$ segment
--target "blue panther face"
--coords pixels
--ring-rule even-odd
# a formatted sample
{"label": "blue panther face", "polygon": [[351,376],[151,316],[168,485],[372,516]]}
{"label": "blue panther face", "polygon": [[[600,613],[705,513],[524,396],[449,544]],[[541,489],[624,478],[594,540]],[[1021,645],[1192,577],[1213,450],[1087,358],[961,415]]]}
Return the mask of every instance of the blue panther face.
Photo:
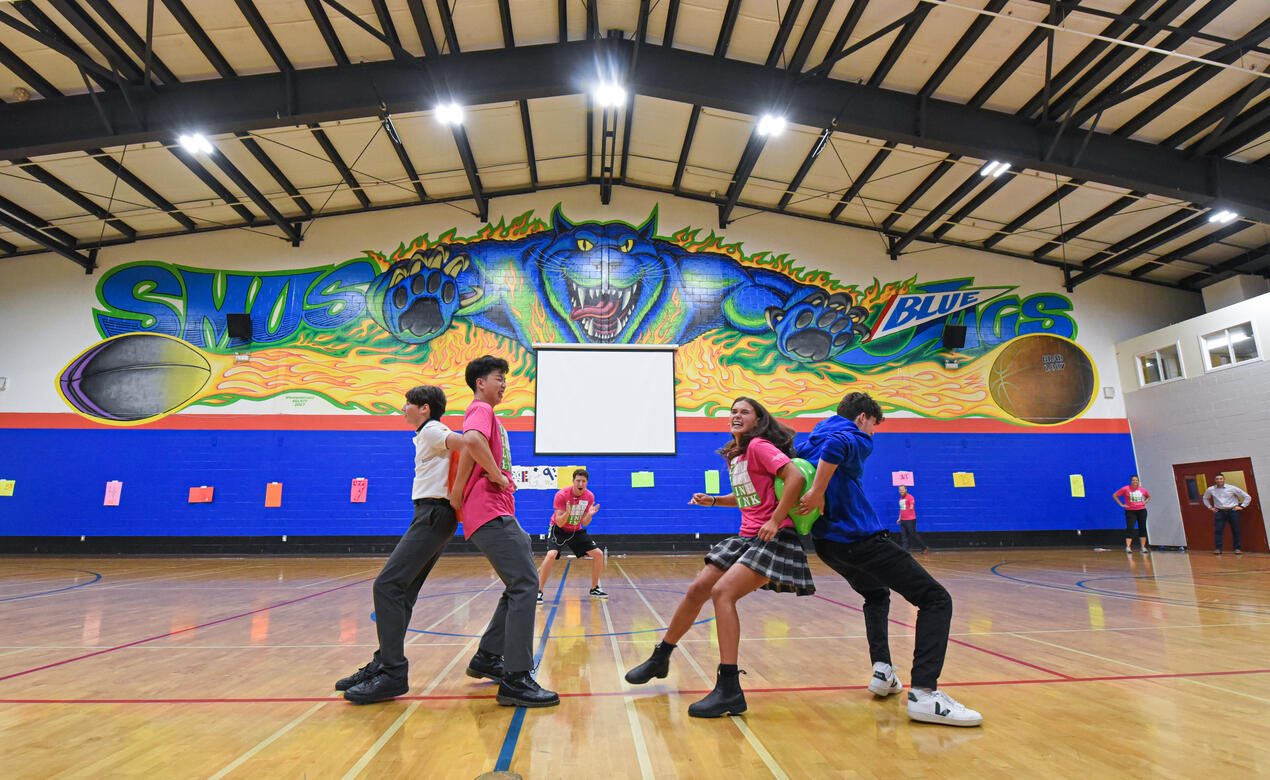
{"label": "blue panther face", "polygon": [[543,249],[543,255],[539,260],[545,290],[553,309],[566,315],[569,327],[580,342],[626,343],[640,330],[645,316],[660,297],[666,280],[666,267],[653,241],[655,216],[638,229],[621,223],[569,223],[557,209],[553,214],[554,240]]}

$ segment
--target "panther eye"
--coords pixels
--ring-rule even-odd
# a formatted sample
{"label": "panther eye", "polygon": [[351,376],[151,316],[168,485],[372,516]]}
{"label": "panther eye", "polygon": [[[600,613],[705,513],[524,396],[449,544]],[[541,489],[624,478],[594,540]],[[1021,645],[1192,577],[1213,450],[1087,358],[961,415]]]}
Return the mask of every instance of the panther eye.
{"label": "panther eye", "polygon": [[589,251],[594,248],[594,243],[589,240],[579,238],[576,243],[579,249],[583,251]]}
{"label": "panther eye", "polygon": [[628,238],[621,246],[621,251],[625,253],[629,253],[633,248],[635,243],[633,238]]}

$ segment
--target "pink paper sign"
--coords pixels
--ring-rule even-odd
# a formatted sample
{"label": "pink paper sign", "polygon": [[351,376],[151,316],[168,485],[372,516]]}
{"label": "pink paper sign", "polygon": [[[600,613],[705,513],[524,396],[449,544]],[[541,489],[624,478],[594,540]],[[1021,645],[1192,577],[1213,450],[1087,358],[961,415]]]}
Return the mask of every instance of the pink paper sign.
{"label": "pink paper sign", "polygon": [[914,477],[912,471],[894,471],[892,474],[892,482],[893,486],[914,486]]}
{"label": "pink paper sign", "polygon": [[368,480],[365,478],[356,478],[352,480],[351,487],[350,502],[355,503],[365,503],[368,489]]}
{"label": "pink paper sign", "polygon": [[103,505],[106,506],[119,506],[121,497],[122,481],[107,481]]}

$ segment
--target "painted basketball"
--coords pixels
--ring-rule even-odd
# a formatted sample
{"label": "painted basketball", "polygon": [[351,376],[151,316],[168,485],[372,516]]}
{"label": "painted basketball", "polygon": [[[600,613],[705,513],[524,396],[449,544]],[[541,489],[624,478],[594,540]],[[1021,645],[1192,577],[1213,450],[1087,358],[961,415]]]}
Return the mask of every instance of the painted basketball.
{"label": "painted basketball", "polygon": [[1048,334],[1030,334],[1011,340],[998,354],[989,372],[989,389],[994,402],[1006,413],[1020,420],[1042,425],[1063,423],[1081,414],[1091,404],[1097,384],[1097,378],[1093,363],[1085,351],[1073,341]]}
{"label": "painted basketball", "polygon": [[110,338],[91,347],[72,361],[60,374],[59,389],[66,402],[83,414],[111,422],[128,423],[141,422],[173,412],[189,402],[205,385],[211,374],[210,364],[201,353],[184,341],[162,334],[132,333]]}

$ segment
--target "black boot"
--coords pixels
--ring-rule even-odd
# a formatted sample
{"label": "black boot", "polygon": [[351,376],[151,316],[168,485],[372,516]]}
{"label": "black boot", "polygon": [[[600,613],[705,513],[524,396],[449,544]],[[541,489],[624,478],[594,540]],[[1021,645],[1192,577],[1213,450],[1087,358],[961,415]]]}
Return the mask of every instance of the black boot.
{"label": "black boot", "polygon": [[669,658],[676,646],[662,641],[654,649],[649,659],[626,673],[625,678],[628,683],[635,684],[644,684],[655,678],[665,678],[669,670]]}
{"label": "black boot", "polygon": [[510,673],[501,681],[496,698],[498,703],[505,706],[546,707],[558,705],[560,700],[557,693],[541,688],[536,682],[529,671]]}
{"label": "black boot", "polygon": [[478,650],[471,660],[466,670],[467,676],[478,679],[483,678],[499,682],[504,676],[504,664],[502,656],[492,654],[483,650]]}
{"label": "black boot", "polygon": [[715,688],[703,699],[690,705],[688,712],[691,717],[710,718],[719,717],[723,715],[738,715],[745,712],[747,707],[744,695],[739,683],[739,674],[743,673],[734,665],[719,664]]}
{"label": "black boot", "polygon": [[398,679],[381,672],[370,679],[357,684],[344,691],[344,699],[356,704],[367,704],[390,700],[398,696],[405,695],[409,689],[408,682],[404,679]]}

